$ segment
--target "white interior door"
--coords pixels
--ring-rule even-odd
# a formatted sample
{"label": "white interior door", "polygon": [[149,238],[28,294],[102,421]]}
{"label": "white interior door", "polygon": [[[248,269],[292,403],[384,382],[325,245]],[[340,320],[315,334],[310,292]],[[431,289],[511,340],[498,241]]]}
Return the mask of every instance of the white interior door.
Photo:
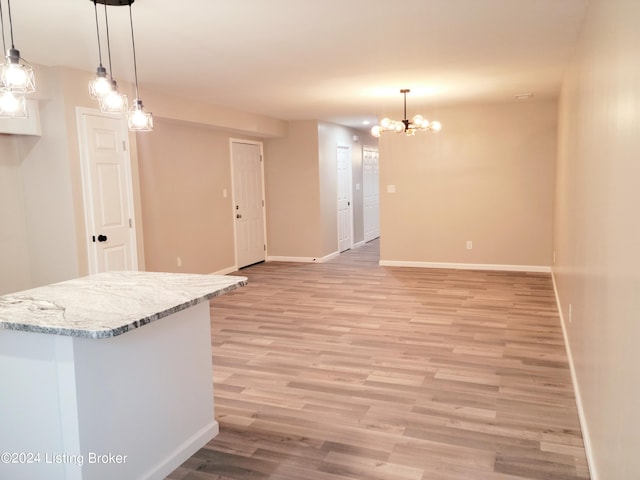
{"label": "white interior door", "polygon": [[363,194],[364,214],[363,218],[364,228],[364,241],[366,242],[379,237],[379,173],[378,169],[379,153],[377,149],[369,148],[363,148]]}
{"label": "white interior door", "polygon": [[244,143],[237,141],[232,141],[231,145],[232,153],[232,166],[236,253],[236,267],[240,268],[263,261],[266,257],[266,252],[264,220],[263,169],[262,164],[261,145],[256,143]]}
{"label": "white interior door", "polygon": [[338,146],[337,151],[337,202],[338,210],[337,214],[338,218],[338,248],[340,252],[347,250],[352,248],[352,234],[351,191],[351,148],[347,146]]}
{"label": "white interior door", "polygon": [[130,161],[127,145],[127,128],[123,118],[79,108],[77,115],[81,156],[85,216],[87,228],[89,264],[89,273],[95,273],[113,270],[137,270],[135,231],[133,227],[133,202]]}

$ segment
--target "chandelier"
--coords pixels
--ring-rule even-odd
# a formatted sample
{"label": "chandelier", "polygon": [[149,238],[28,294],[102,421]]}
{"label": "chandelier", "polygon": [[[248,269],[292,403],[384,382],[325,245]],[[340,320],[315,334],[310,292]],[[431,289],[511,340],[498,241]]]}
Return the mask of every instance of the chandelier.
{"label": "chandelier", "polygon": [[[94,5],[99,58],[99,65],[96,71],[96,76],[89,84],[90,97],[99,101],[100,111],[110,113],[127,113],[129,131],[153,131],[153,119],[151,113],[145,111],[138,93],[138,84],[137,65],[131,6],[135,0],[91,0]],[[133,54],[133,61],[135,84],[135,99],[133,105],[129,110],[127,96],[119,92],[117,84],[112,75],[108,17],[107,16],[107,6],[128,6],[131,32],[131,39]],[[98,24],[97,3],[104,4],[107,47],[109,66],[109,72],[108,77],[106,69],[102,64],[102,53],[100,41],[100,33]]]}
{"label": "chandelier", "polygon": [[381,120],[379,125],[374,126],[371,130],[371,135],[377,138],[381,137],[383,133],[389,132],[400,133],[404,133],[408,136],[415,135],[415,131],[430,131],[437,132],[441,130],[442,126],[440,122],[436,121],[430,121],[426,119],[421,115],[416,115],[410,120],[407,119],[406,106],[406,95],[411,91],[408,89],[401,89],[400,91],[404,96],[404,119],[399,121],[390,119],[386,117]]}

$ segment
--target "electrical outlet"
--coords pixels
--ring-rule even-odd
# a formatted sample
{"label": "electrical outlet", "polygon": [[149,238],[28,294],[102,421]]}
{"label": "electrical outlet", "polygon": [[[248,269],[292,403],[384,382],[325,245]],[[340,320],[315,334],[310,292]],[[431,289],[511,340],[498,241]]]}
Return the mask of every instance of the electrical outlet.
{"label": "electrical outlet", "polygon": [[177,257],[177,265],[178,267],[182,267],[182,261],[181,257]]}
{"label": "electrical outlet", "polygon": [[472,241],[470,240],[469,239],[466,243],[466,249],[471,250],[473,247]]}

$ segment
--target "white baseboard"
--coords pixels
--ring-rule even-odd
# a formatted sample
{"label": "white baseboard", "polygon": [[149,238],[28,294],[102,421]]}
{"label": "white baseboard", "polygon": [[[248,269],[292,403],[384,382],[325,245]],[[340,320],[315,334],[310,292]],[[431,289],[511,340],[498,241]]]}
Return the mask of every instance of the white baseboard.
{"label": "white baseboard", "polygon": [[366,244],[368,242],[362,241],[355,243],[352,248],[355,249],[360,247]]}
{"label": "white baseboard", "polygon": [[230,273],[238,271],[237,267],[235,266],[231,266],[218,271],[212,273],[212,274],[219,275],[226,275]]}
{"label": "white baseboard", "polygon": [[575,394],[578,413],[587,460],[591,480],[598,480],[598,478],[589,431],[588,424],[583,407],[582,397],[574,365],[568,334],[555,279],[555,277],[552,270],[552,279],[555,297],[563,334],[566,351],[569,363],[572,382]]}
{"label": "white baseboard", "polygon": [[323,263],[338,256],[340,253],[336,251],[323,257],[303,257],[281,256],[268,256],[266,261],[294,262],[301,263]]}
{"label": "white baseboard", "polygon": [[384,260],[380,260],[378,265],[383,266],[408,267],[423,268],[458,269],[471,270],[513,271],[528,272],[551,273],[551,266],[521,265],[482,264],[468,263],[454,263],[432,262],[400,261]]}
{"label": "white baseboard", "polygon": [[176,469],[189,458],[199,450],[219,433],[219,426],[218,422],[214,420],[204,428],[197,432],[190,438],[173,451],[160,463],[151,468],[141,477],[145,480],[151,480],[164,478]]}

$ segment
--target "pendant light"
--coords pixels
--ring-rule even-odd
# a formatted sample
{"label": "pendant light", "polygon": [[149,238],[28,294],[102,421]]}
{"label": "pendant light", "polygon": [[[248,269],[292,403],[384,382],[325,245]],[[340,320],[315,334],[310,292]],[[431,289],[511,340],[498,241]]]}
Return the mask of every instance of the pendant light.
{"label": "pendant light", "polygon": [[25,95],[35,91],[35,81],[33,69],[28,63],[21,59],[19,51],[15,48],[13,34],[13,30],[10,0],[7,0],[9,25],[10,29],[11,48],[7,50],[5,40],[5,26],[2,8],[2,0],[0,0],[0,19],[2,35],[3,48],[6,53],[6,61],[0,67],[0,117],[21,118],[25,118],[28,116],[26,106]]}
{"label": "pendant light", "polygon": [[133,54],[134,68],[135,90],[135,98],[134,103],[128,113],[128,126],[131,131],[153,131],[153,118],[151,112],[145,112],[143,106],[142,100],[140,98],[138,90],[138,83],[137,66],[135,44],[133,25],[131,4],[134,0],[129,3],[129,11]]}
{"label": "pendant light", "polygon": [[107,94],[111,88],[111,82],[107,76],[107,72],[105,68],[102,64],[102,56],[97,8],[97,4],[96,0],[93,0],[96,26],[99,60],[99,65],[96,70],[96,76],[93,80],[89,82],[89,87],[90,97],[93,99],[99,99]]}
{"label": "pendant light", "polygon": [[384,118],[381,120],[379,125],[374,126],[371,130],[371,135],[377,138],[382,136],[382,134],[388,132],[403,133],[409,136],[415,135],[416,131],[428,131],[437,132],[441,130],[442,127],[439,121],[428,121],[421,115],[416,115],[410,120],[407,119],[406,106],[406,95],[411,91],[408,89],[401,89],[400,93],[404,95],[404,116],[403,120],[392,120],[388,118]]}
{"label": "pendant light", "polygon": [[[109,62],[109,89],[102,95],[97,97],[99,104],[100,111],[107,113],[123,113],[127,111],[128,105],[128,100],[126,95],[119,92],[117,83],[113,77],[112,70],[110,43],[107,5],[123,5],[127,4],[116,0],[90,0],[95,4],[96,2],[104,5],[108,60]],[[101,69],[99,65],[98,70]]]}

